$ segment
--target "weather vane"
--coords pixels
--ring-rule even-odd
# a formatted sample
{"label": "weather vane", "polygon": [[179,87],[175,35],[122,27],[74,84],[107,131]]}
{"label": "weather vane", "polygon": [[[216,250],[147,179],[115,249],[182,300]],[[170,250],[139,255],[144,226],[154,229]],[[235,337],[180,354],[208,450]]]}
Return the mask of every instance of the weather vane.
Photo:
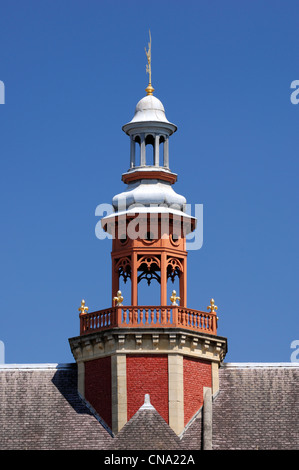
{"label": "weather vane", "polygon": [[145,90],[147,93],[147,95],[152,95],[154,90],[151,83],[151,34],[149,29],[149,36],[150,40],[148,44],[148,51],[145,47],[145,51],[147,58],[148,65],[147,63],[146,66],[146,71],[149,75],[149,83],[146,89]]}

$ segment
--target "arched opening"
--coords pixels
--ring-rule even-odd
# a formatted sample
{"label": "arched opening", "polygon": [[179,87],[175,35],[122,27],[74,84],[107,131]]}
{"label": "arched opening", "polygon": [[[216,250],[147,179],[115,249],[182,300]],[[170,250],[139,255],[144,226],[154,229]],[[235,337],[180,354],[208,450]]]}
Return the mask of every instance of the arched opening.
{"label": "arched opening", "polygon": [[145,139],[146,153],[146,165],[150,165],[150,166],[154,165],[154,154],[155,140],[153,136],[151,135],[147,135]]}
{"label": "arched opening", "polygon": [[[180,281],[179,276],[175,276],[177,277],[173,278],[174,279],[168,278],[167,283],[167,305],[171,305],[171,301],[170,298],[172,295],[173,290],[175,290],[178,297],[180,297]],[[180,301],[178,299],[177,304],[180,305]]]}
{"label": "arched opening", "polygon": [[148,305],[159,306],[160,304],[160,285],[157,279],[152,279],[150,285],[148,285],[147,279],[142,279],[138,285],[138,305],[143,305],[147,306]]}
{"label": "arched opening", "polygon": [[[183,269],[181,261],[177,259],[174,257],[169,257],[167,263],[167,302],[170,306],[172,303],[170,299],[172,295],[173,291],[175,291],[177,297],[180,297],[180,279],[183,273],[182,272]],[[176,300],[177,305],[180,305],[180,299]]]}
{"label": "arched opening", "polygon": [[[129,256],[118,259],[116,263],[115,270],[117,272],[118,280],[118,288],[121,292],[123,297],[123,305],[130,305],[131,301],[131,261]],[[125,236],[121,236],[120,241],[125,243],[126,239]],[[112,294],[116,297],[117,292]]]}
{"label": "arched opening", "polygon": [[160,305],[160,284],[161,280],[160,273],[160,263],[159,259],[153,256],[144,256],[139,259],[138,276],[138,305]]}
{"label": "arched opening", "polygon": [[129,305],[131,305],[131,280],[130,278],[124,279],[123,276],[120,276],[119,281],[119,290],[121,291],[123,298],[123,304],[124,306]]}
{"label": "arched opening", "polygon": [[134,140],[135,144],[135,167],[140,166],[141,154],[141,141],[140,136],[135,136]]}

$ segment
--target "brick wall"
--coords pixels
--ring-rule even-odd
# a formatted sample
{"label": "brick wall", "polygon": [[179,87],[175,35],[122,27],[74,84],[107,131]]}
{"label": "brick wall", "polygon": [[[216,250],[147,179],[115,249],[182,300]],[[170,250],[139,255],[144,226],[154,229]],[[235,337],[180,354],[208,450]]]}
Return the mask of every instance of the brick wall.
{"label": "brick wall", "polygon": [[212,385],[211,363],[199,359],[184,357],[183,363],[184,375],[184,424],[186,425],[193,416],[203,404],[203,387],[211,387]]}
{"label": "brick wall", "polygon": [[94,408],[111,429],[112,425],[111,388],[111,357],[105,357],[103,358],[97,359],[85,362],[85,398]]}
{"label": "brick wall", "polygon": [[[151,403],[168,424],[169,423],[168,368],[168,355],[140,354],[127,355],[126,362],[127,384],[127,419],[130,420],[144,402],[144,394],[150,394]],[[85,362],[85,395],[86,399],[108,425],[112,427],[112,402],[111,379],[111,357],[106,357]],[[203,404],[203,387],[212,387],[211,363],[195,358],[184,357],[183,361],[184,407],[184,424],[185,426]]]}
{"label": "brick wall", "polygon": [[144,403],[144,397],[146,393],[150,394],[151,403],[168,424],[169,420],[168,405],[168,359],[167,355],[127,355],[127,410],[128,420],[133,416]]}

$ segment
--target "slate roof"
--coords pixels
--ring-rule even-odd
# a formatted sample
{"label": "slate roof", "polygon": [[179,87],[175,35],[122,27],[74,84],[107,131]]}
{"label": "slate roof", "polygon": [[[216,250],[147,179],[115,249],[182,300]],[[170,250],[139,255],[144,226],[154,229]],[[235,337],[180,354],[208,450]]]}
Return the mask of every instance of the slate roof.
{"label": "slate roof", "polygon": [[77,392],[77,370],[75,365],[46,365],[20,366],[14,367],[7,365],[0,367],[0,449],[19,450],[39,450],[104,449],[112,438],[82,401]]}
{"label": "slate roof", "polygon": [[116,450],[177,450],[181,449],[181,442],[179,438],[156,410],[154,408],[144,410],[140,408],[137,412],[125,426],[120,431],[116,436],[112,443],[111,449]]}
{"label": "slate roof", "polygon": [[[212,418],[212,450],[299,450],[299,364],[286,363],[280,364],[244,364],[240,363],[234,364],[226,363],[219,370],[219,391],[213,399]],[[187,430],[183,433],[181,445],[187,450],[202,449],[202,411]]]}
{"label": "slate roof", "polygon": [[299,450],[299,363],[275,364],[228,364],[219,369],[220,391],[213,404],[213,449],[256,449],[265,450],[286,449]]}
{"label": "slate roof", "polygon": [[[203,430],[201,409],[185,429],[181,436],[177,436],[154,408],[140,409],[114,438],[105,425],[81,399],[77,392],[77,371],[75,363],[66,365],[34,365],[0,366],[0,450],[9,449],[56,449],[149,450],[202,450]],[[220,390],[213,402],[213,449],[299,449],[298,419],[299,413],[299,391],[298,386],[299,364],[225,364],[219,369]]]}

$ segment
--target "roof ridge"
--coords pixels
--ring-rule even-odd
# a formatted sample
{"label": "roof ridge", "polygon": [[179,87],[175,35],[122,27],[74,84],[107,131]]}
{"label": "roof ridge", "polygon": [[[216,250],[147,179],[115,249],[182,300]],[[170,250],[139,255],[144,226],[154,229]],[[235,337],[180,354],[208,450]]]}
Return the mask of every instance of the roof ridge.
{"label": "roof ridge", "polygon": [[3,364],[0,364],[0,370],[58,370],[56,369],[62,370],[66,370],[74,368],[76,365],[76,363],[44,363],[26,364],[7,363]]}
{"label": "roof ridge", "polygon": [[220,368],[227,368],[225,369],[234,368],[267,368],[284,367],[286,368],[299,367],[299,362],[269,362],[270,363],[264,362],[256,362],[236,363],[230,362],[232,363],[223,363]]}
{"label": "roof ridge", "polygon": [[91,404],[78,392],[78,395],[80,399],[82,402],[92,414],[95,418],[103,427],[111,436],[111,437],[115,437],[115,436],[111,429],[105,421],[97,412]]}

